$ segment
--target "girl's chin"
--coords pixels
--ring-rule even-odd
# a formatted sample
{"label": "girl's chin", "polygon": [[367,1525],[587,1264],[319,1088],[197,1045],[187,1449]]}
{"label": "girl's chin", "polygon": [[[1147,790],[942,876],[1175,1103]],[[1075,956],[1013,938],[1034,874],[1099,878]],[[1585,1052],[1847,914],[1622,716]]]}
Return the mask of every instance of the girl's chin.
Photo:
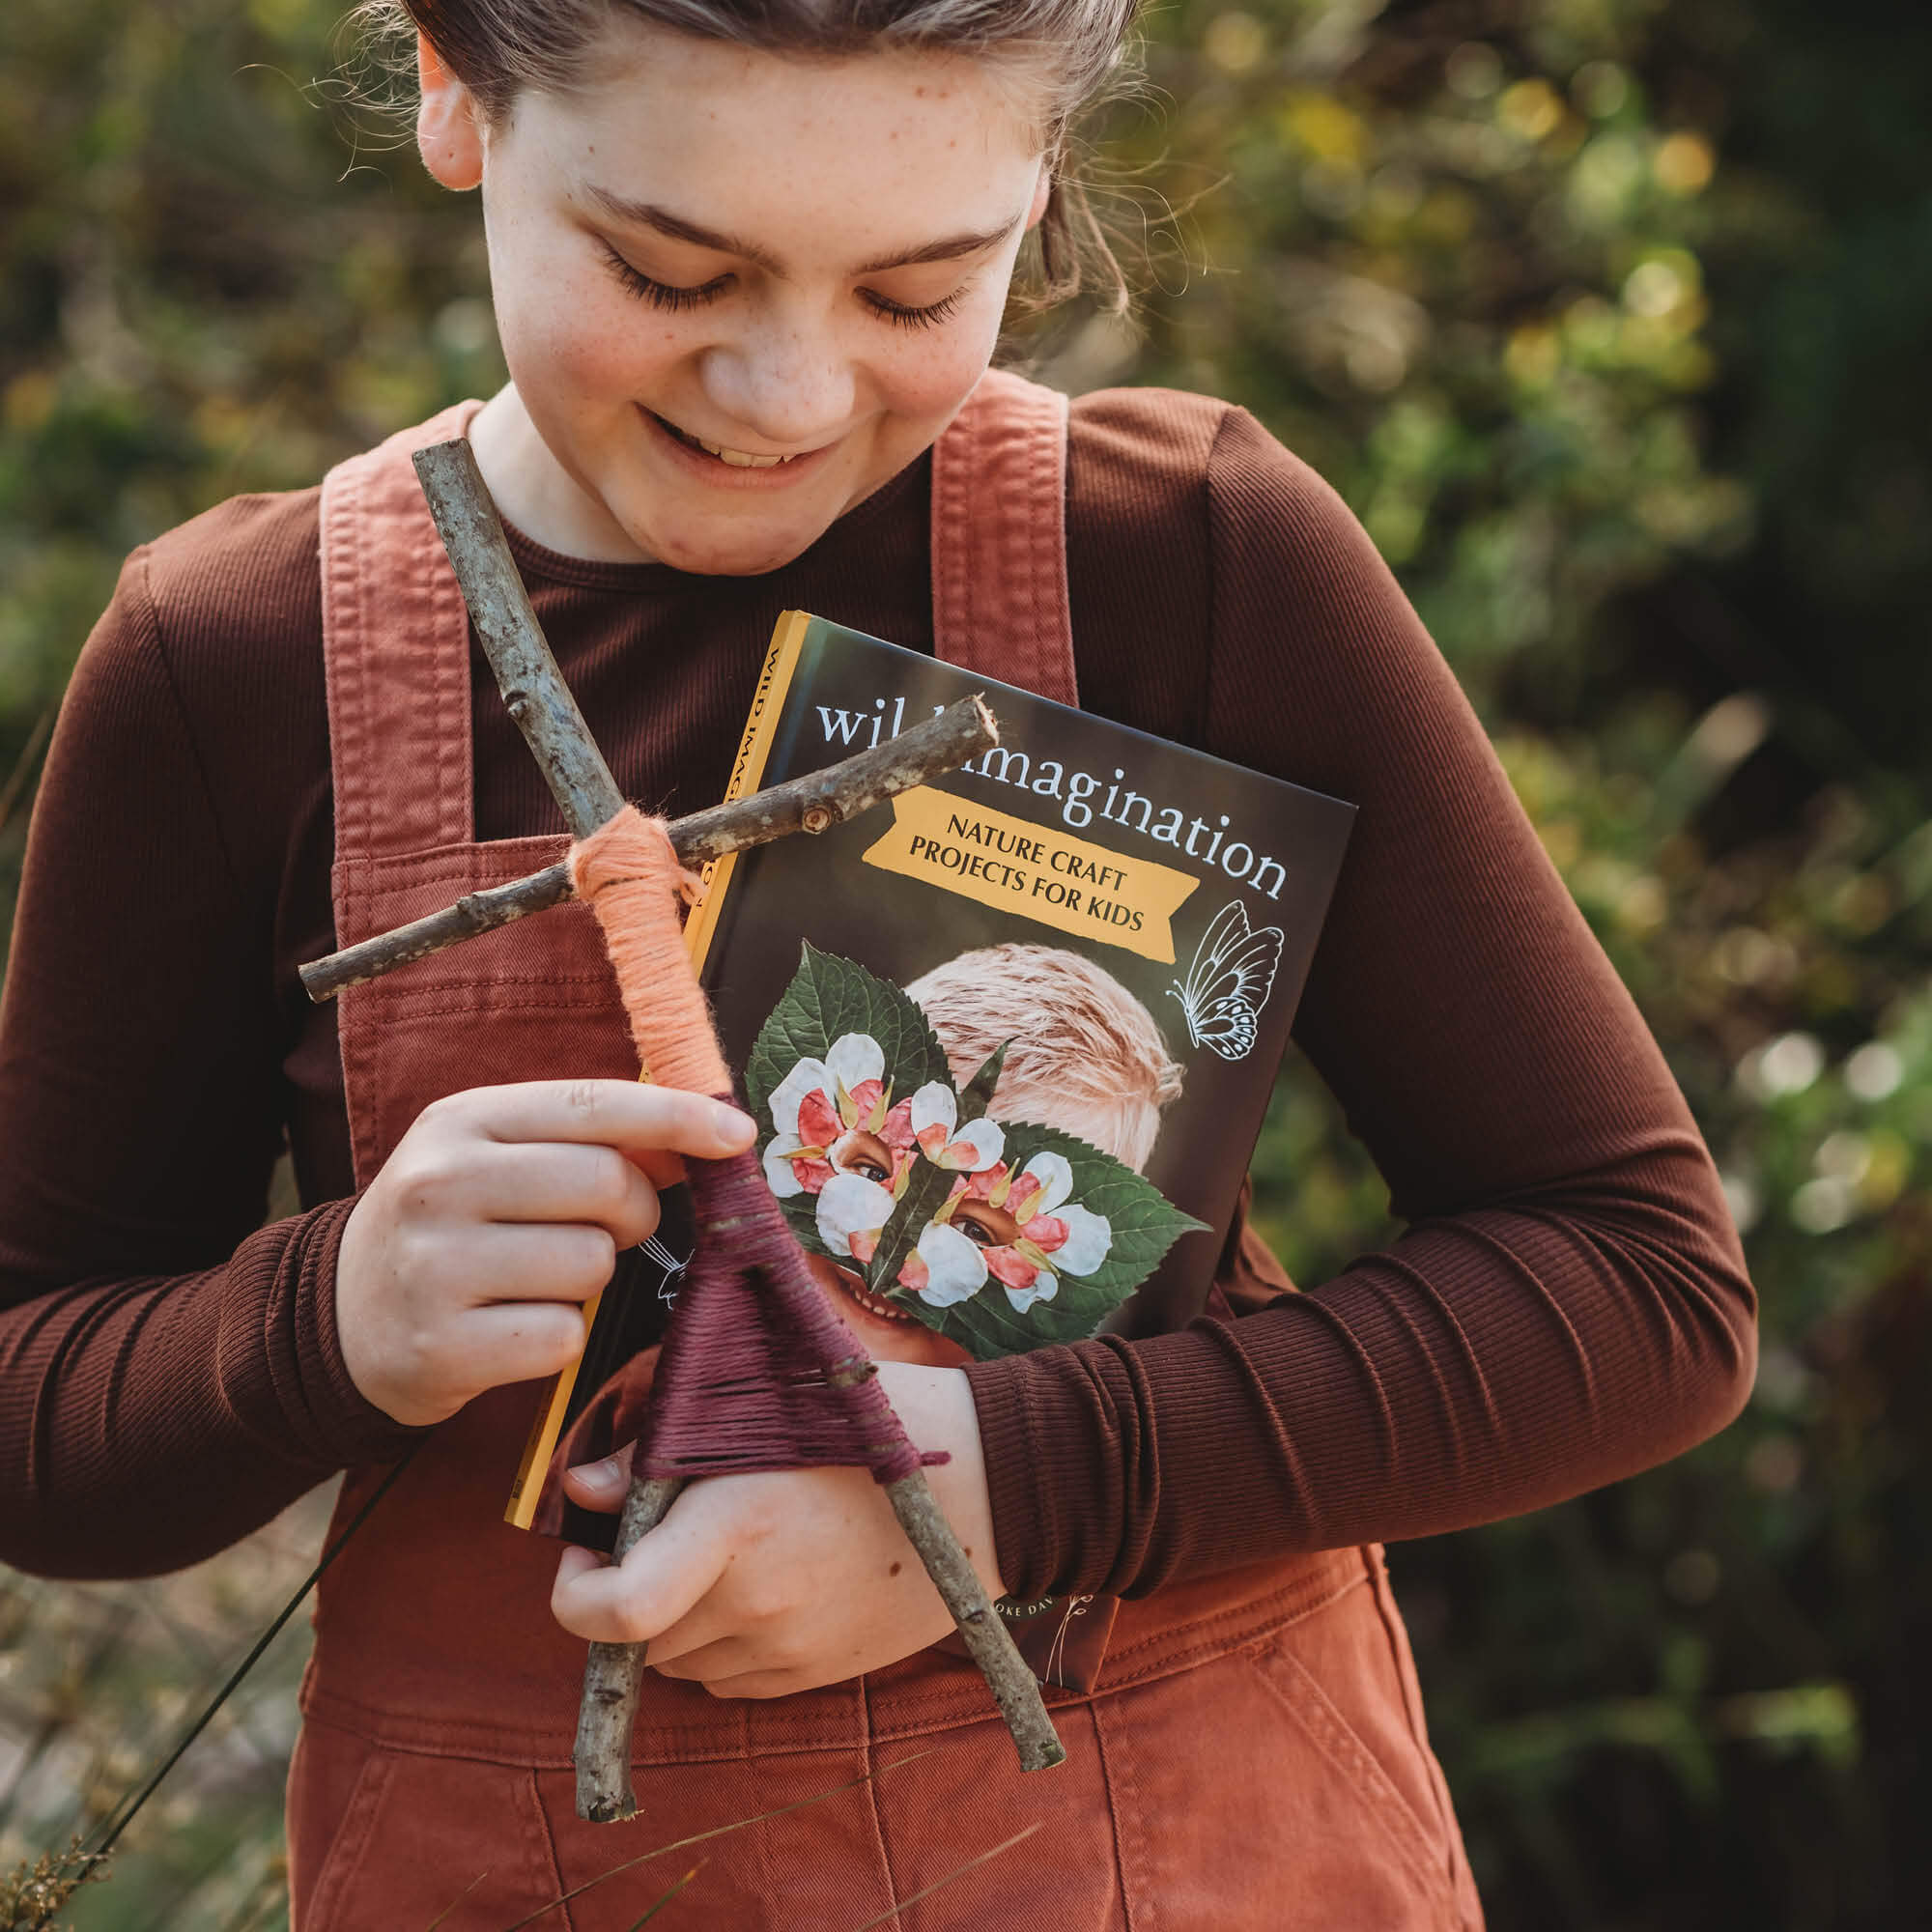
{"label": "girl's chin", "polygon": [[726,515],[713,518],[692,513],[690,506],[677,505],[673,516],[641,517],[624,524],[626,533],[640,554],[688,574],[725,577],[761,576],[783,567],[812,547],[836,520],[836,514],[792,514],[784,517]]}
{"label": "girl's chin", "polygon": [[810,1257],[812,1273],[848,1326],[875,1359],[940,1367],[960,1367],[974,1359],[966,1350],[911,1316],[899,1317],[881,1315],[856,1297],[850,1277],[822,1257]]}

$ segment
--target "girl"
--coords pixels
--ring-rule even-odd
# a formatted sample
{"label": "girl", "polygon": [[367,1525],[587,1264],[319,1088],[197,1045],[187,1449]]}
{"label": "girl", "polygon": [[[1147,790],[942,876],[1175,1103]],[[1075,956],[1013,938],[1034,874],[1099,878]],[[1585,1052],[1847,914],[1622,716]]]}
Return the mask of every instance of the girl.
{"label": "girl", "polygon": [[[1471,1927],[1478,1910],[1376,1545],[1535,1507],[1676,1453],[1734,1413],[1752,1375],[1751,1296],[1712,1168],[1661,1058],[1542,855],[1466,706],[1370,545],[1330,493],[1236,409],[1160,391],[1056,399],[985,372],[1024,236],[1058,276],[1081,218],[1065,130],[1119,58],[1129,0],[405,0],[420,37],[420,151],[439,182],[481,194],[510,386],[336,470],[321,492],[230,502],[136,553],[75,676],[43,791],[0,1022],[0,1213],[8,1561],[62,1575],[162,1571],[217,1549],[337,1469],[349,1511],[412,1443],[416,1458],[327,1582],[291,1789],[292,1879],[299,1932],[429,1924],[499,1927],[654,1844],[843,1790],[711,1844],[686,1910],[730,1927],[858,1925],[1042,1816],[1053,1833],[898,1915],[904,1926]],[[608,977],[581,913],[531,921],[317,1010],[299,993],[298,962],[556,854],[554,810],[484,676],[407,469],[409,446],[468,429],[545,625],[625,792],[680,810],[716,799],[773,618],[793,606],[1067,693],[1100,712],[1356,802],[1360,823],[1296,1030],[1387,1179],[1404,1237],[1298,1295],[1249,1235],[1230,1242],[1211,1318],[1178,1335],[1094,1342],[964,1369],[888,1363],[886,1380],[988,1583],[1022,1599],[1102,1591],[1127,1598],[1098,1689],[1056,1703],[1069,1763],[1025,1783],[968,1667],[928,1649],[946,1618],[863,1472],[814,1470],[699,1483],[619,1570],[508,1530],[497,1520],[535,1392],[582,1342],[579,1306],[653,1222],[674,1158],[745,1145],[752,1123],[696,1096],[637,1087]],[[635,1824],[593,1829],[572,1818],[568,1754],[585,1637],[650,1641]],[[569,1905],[579,1929],[628,1926],[662,1885],[647,1867]],[[257,1230],[267,1173],[286,1133],[305,1210]],[[613,1506],[621,1478],[595,1466],[571,1478],[581,1503]]]}

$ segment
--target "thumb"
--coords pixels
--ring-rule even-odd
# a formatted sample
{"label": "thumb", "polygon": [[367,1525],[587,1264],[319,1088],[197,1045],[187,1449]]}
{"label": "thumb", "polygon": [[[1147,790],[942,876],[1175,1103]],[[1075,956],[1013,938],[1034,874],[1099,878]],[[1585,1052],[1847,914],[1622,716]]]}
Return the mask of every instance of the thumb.
{"label": "thumb", "polygon": [[616,1643],[646,1642],[681,1619],[709,1592],[730,1560],[730,1548],[710,1512],[690,1505],[705,1486],[698,1485],[682,1494],[663,1522],[645,1535],[617,1566],[596,1561],[594,1553],[574,1548],[563,1552],[552,1595],[552,1611],[562,1628],[587,1640]]}

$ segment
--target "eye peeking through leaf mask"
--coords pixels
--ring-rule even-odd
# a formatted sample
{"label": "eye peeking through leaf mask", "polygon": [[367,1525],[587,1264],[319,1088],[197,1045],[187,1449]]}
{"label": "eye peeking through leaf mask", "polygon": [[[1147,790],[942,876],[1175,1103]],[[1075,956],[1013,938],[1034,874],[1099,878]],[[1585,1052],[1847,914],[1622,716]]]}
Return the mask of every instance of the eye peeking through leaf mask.
{"label": "eye peeking through leaf mask", "polygon": [[1089,1334],[1147,1278],[1181,1233],[1200,1227],[1123,1163],[1064,1129],[987,1114],[1007,1049],[996,1052],[962,1090],[955,1086],[939,1037],[919,1006],[900,988],[847,960],[806,947],[794,980],[761,1030],[746,1072],[750,1098],[761,1124],[764,1172],[801,1243],[863,1286],[863,1301],[911,1316],[982,1360]]}

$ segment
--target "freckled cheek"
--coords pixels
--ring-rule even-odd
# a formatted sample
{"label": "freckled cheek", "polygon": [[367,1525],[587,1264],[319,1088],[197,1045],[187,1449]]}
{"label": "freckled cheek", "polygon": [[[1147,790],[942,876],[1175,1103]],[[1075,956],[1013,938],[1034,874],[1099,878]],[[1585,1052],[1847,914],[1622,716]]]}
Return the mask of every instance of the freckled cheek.
{"label": "freckled cheek", "polygon": [[996,302],[976,303],[972,314],[959,316],[949,326],[929,331],[907,330],[903,341],[895,343],[880,371],[893,412],[900,416],[920,420],[950,417],[984,371],[996,343],[1002,306]]}
{"label": "freckled cheek", "polygon": [[518,332],[515,347],[506,338],[505,349],[520,385],[532,380],[568,391],[582,405],[647,399],[653,383],[677,360],[680,348],[673,335],[653,318],[575,313],[568,297],[524,318],[526,327]]}

